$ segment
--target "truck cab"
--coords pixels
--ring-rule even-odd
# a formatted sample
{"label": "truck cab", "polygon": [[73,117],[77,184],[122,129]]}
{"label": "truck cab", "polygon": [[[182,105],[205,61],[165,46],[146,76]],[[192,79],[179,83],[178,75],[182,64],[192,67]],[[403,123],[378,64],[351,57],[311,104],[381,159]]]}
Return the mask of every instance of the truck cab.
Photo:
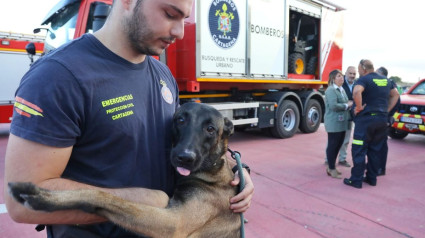
{"label": "truck cab", "polygon": [[400,104],[396,112],[393,117],[394,118],[394,122],[389,130],[389,136],[394,139],[402,139],[406,137],[409,133],[414,134],[421,134],[425,135],[425,79],[422,79],[411,87],[408,91],[400,96]]}
{"label": "truck cab", "polygon": [[46,16],[41,23],[42,27],[34,29],[34,33],[38,33],[42,30],[46,30],[46,35],[44,47],[44,53],[47,53],[72,40],[86,33],[91,33],[101,28],[107,17],[111,8],[112,0],[62,0],[54,6]]}

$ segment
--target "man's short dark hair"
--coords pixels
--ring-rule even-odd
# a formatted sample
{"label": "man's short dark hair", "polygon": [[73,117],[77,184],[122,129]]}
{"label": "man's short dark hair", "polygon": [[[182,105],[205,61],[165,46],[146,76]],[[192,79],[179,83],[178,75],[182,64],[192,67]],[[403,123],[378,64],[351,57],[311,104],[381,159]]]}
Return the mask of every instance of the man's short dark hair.
{"label": "man's short dark hair", "polygon": [[386,77],[388,77],[388,71],[385,67],[381,67],[376,70],[378,74],[380,74]]}

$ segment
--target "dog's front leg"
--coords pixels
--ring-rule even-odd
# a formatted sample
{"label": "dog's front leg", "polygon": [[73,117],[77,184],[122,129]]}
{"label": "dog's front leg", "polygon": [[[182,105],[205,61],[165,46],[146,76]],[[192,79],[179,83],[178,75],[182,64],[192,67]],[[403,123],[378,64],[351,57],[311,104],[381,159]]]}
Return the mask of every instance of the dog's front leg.
{"label": "dog's front leg", "polygon": [[69,210],[76,209],[95,214],[105,217],[112,222],[134,232],[153,237],[187,237],[187,233],[178,230],[177,226],[180,219],[178,214],[174,214],[174,210],[157,208],[128,201],[108,193],[96,190],[81,190],[53,191],[40,188],[31,183],[9,183],[9,192],[14,199],[30,209],[49,212],[61,210]]}
{"label": "dog's front leg", "polygon": [[96,213],[96,203],[91,201],[98,201],[101,194],[95,190],[80,190],[58,191],[53,191],[41,188],[31,183],[25,183],[19,182],[17,183],[9,183],[9,194],[17,201],[26,207],[34,210],[50,212],[61,210],[69,210],[76,209],[91,213]]}

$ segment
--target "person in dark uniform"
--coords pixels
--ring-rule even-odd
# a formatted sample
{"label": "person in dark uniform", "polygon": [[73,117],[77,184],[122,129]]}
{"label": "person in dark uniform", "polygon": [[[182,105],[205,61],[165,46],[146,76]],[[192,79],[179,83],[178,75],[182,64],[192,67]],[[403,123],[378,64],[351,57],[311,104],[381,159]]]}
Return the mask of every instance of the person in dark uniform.
{"label": "person in dark uniform", "polygon": [[[357,81],[353,91],[354,109],[354,121],[355,125],[352,146],[352,151],[353,165],[350,178],[345,178],[343,182],[347,185],[357,188],[362,188],[362,182],[365,182],[372,186],[376,186],[378,169],[380,168],[380,156],[385,153],[385,146],[387,134],[387,130],[388,112],[396,105],[399,95],[397,90],[387,78],[374,72],[374,66],[370,60],[361,60],[358,66],[359,75],[361,76]],[[366,154],[368,158],[366,165]],[[367,175],[364,177],[365,169]]]}
{"label": "person in dark uniform", "polygon": [[[114,1],[111,11],[103,27],[92,34],[88,33],[37,60],[23,78],[17,91],[13,119],[11,123],[4,168],[4,183],[20,181],[31,182],[45,189],[56,190],[92,189],[109,193],[127,200],[156,207],[165,207],[173,193],[178,173],[169,160],[172,146],[172,125],[174,112],[179,106],[179,92],[177,82],[166,65],[150,56],[159,55],[173,42],[183,38],[185,19],[191,15],[193,0],[132,0],[127,1]],[[103,217],[74,210],[47,213],[28,209],[13,200],[5,189],[4,200],[9,216],[17,223],[46,224],[47,238],[138,238],[142,236],[126,230],[108,221]],[[250,206],[254,187],[247,170],[244,169],[245,188],[237,195],[229,199],[229,209],[237,213],[246,211]],[[239,177],[235,175],[232,185],[239,183]]]}
{"label": "person in dark uniform", "polygon": [[[386,143],[384,144],[385,148],[385,154],[384,152],[381,158],[380,169],[379,167],[378,172],[377,176],[382,176],[386,174],[387,155],[388,153],[388,144]],[[398,108],[400,104],[400,97],[397,102],[395,107],[389,112],[388,117],[388,126],[391,127],[394,121],[394,120],[393,116],[398,109]],[[385,67],[381,67],[376,70],[377,75],[378,74],[387,77],[391,82],[396,89],[398,89],[398,87],[397,85],[392,79],[388,78],[388,71]],[[386,141],[389,138],[385,138]]]}

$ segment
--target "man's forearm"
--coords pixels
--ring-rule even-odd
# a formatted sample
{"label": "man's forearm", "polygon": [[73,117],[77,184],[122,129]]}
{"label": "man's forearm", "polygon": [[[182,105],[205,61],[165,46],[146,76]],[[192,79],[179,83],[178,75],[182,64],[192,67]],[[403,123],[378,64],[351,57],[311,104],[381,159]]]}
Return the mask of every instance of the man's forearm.
{"label": "man's forearm", "polygon": [[361,93],[355,93],[357,94],[353,94],[353,100],[356,105],[356,107],[358,107],[362,105],[362,100]]}
{"label": "man's forearm", "polygon": [[400,96],[398,92],[399,91],[393,90],[395,91],[391,91],[389,99],[388,108],[388,112],[389,112],[394,108],[397,103],[398,100]]}
{"label": "man's forearm", "polygon": [[[101,190],[130,201],[136,202],[158,207],[166,207],[169,199],[165,193],[161,191],[142,188],[121,188],[117,189],[103,188],[93,186],[65,179],[61,178],[57,178],[55,179],[51,179],[38,183],[37,185],[43,188],[51,190],[69,190],[92,189]],[[35,211],[28,209],[14,201],[11,201],[11,197],[7,196],[6,200],[10,209],[15,209],[14,214],[18,214],[13,219],[19,223],[40,224],[90,224],[108,221],[105,218],[95,215],[76,210],[61,211],[48,213]]]}

